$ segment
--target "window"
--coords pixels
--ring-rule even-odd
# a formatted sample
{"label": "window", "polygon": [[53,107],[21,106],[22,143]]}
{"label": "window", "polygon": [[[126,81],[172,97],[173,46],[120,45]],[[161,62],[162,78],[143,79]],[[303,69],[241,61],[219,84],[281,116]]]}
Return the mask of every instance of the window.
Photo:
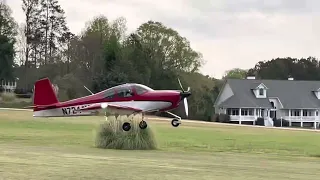
{"label": "window", "polygon": [[139,85],[136,85],[134,86],[137,94],[140,95],[149,91],[150,90],[144,87]]}
{"label": "window", "polygon": [[244,116],[253,116],[254,114],[254,109],[241,109],[241,115]]}
{"label": "window", "polygon": [[233,116],[238,116],[239,114],[239,109],[232,109],[228,108],[227,110],[227,114]]}
{"label": "window", "polygon": [[264,95],[264,90],[265,89],[261,88],[259,90],[259,95],[262,96]]}
{"label": "window", "polygon": [[300,110],[291,110],[291,116],[300,116]]}
{"label": "window", "polygon": [[121,87],[117,89],[117,96],[120,97],[129,97],[133,96],[133,93],[130,87],[131,86],[127,86],[125,87]]}
{"label": "window", "polygon": [[312,112],[309,110],[303,110],[303,116],[312,116]]}
{"label": "window", "polygon": [[271,105],[273,109],[275,109],[274,102],[271,102]]}
{"label": "window", "polygon": [[110,99],[114,98],[115,93],[114,89],[109,89],[111,90],[107,90],[104,94],[104,97],[108,99]]}

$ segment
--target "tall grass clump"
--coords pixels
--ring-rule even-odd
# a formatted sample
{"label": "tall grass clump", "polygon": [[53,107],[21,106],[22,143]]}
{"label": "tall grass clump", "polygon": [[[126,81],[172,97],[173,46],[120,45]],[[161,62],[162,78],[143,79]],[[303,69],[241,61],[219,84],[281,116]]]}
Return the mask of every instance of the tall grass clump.
{"label": "tall grass clump", "polygon": [[[141,116],[135,116],[132,121],[129,120],[132,117],[120,116],[116,118],[112,116],[107,118],[106,122],[100,125],[96,138],[95,143],[96,147],[106,149],[111,149],[134,150],[152,150],[157,148],[157,145],[155,137],[149,125],[146,129],[139,129],[139,123],[141,120]],[[122,124],[125,122],[130,122],[131,124],[131,129],[128,131],[122,131]]]}
{"label": "tall grass clump", "polygon": [[15,93],[8,92],[4,92],[0,94],[1,100],[1,101],[6,102],[12,102],[16,100],[16,96]]}

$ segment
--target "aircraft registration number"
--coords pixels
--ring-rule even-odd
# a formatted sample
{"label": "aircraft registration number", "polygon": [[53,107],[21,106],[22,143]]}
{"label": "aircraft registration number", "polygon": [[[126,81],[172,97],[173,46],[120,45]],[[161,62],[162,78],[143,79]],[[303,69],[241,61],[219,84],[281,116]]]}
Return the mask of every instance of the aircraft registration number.
{"label": "aircraft registration number", "polygon": [[80,106],[66,107],[62,108],[62,111],[63,115],[68,115],[73,114],[71,115],[77,114],[82,112],[78,110],[88,107],[90,105],[82,105]]}

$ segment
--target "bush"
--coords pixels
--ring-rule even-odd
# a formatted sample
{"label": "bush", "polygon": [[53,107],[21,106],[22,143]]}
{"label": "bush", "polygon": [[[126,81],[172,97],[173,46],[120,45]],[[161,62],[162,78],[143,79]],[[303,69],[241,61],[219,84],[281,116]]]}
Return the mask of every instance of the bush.
{"label": "bush", "polygon": [[16,100],[16,95],[14,93],[8,92],[3,92],[2,94],[1,92],[1,97],[2,101],[7,102],[12,102]]}
{"label": "bush", "polygon": [[[272,120],[274,121],[274,126],[277,127],[281,127],[281,119],[276,119]],[[282,119],[282,127],[289,127],[289,121],[284,119]]]}
{"label": "bush", "polygon": [[210,122],[219,122],[219,114],[216,114],[212,115],[212,116],[210,120]]}
{"label": "bush", "polygon": [[108,116],[108,120],[100,126],[99,130],[97,133],[95,145],[99,148],[108,149],[136,150],[149,150],[156,149],[157,146],[155,137],[150,128],[150,124],[146,129],[140,129],[138,124],[141,120],[141,116],[135,116],[131,122],[131,130],[126,132],[122,130],[122,125],[125,121],[129,122],[129,120],[126,116],[124,117],[119,116],[117,119],[113,116],[109,117]]}
{"label": "bush", "polygon": [[229,123],[230,121],[230,116],[226,114],[220,114],[218,117],[218,122],[225,123]]}
{"label": "bush", "polygon": [[263,126],[265,126],[264,122],[264,118],[260,117],[258,119],[257,117],[256,124],[256,125]]}

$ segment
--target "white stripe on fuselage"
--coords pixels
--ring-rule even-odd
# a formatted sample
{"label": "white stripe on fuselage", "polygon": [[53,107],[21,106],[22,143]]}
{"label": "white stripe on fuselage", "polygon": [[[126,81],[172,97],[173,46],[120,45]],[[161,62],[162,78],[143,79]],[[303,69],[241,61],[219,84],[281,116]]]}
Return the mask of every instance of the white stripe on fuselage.
{"label": "white stripe on fuselage", "polygon": [[[71,106],[60,108],[50,109],[46,110],[36,111],[33,114],[34,117],[56,117],[75,116],[82,116],[95,115],[97,111],[97,110],[74,111],[78,108],[82,108],[87,107],[94,104],[82,104],[84,105]],[[144,111],[145,112],[154,111],[158,111],[158,110],[170,107],[172,105],[170,102],[158,101],[124,101],[120,102],[105,102],[108,104],[113,105],[124,106],[136,109],[140,109]],[[129,115],[133,113],[133,111],[131,110],[117,109],[107,109],[106,111],[110,114]]]}

